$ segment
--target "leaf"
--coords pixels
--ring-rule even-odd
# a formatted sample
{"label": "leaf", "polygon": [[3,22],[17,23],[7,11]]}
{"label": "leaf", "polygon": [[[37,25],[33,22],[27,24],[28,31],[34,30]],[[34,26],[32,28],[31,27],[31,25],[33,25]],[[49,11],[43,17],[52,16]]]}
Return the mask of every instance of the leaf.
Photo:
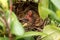
{"label": "leaf", "polygon": [[53,33],[51,36],[52,36],[54,40],[60,40],[60,32],[56,31],[58,32]]}
{"label": "leaf", "polygon": [[40,17],[44,20],[47,16],[48,18],[48,14],[49,14],[47,7],[48,9],[48,6],[49,2],[48,4],[49,0],[40,0],[40,1],[38,5],[38,10]]}
{"label": "leaf", "polygon": [[8,10],[6,10],[5,13],[6,20],[8,20],[10,11]]}
{"label": "leaf", "polygon": [[60,20],[60,11],[59,9],[56,13],[58,19],[59,18]]}
{"label": "leaf", "polygon": [[23,38],[15,39],[16,40],[35,40],[34,37],[27,37]]}
{"label": "leaf", "polygon": [[52,33],[56,31],[52,29],[51,30],[51,26],[53,25],[46,25],[43,30],[43,32],[47,34],[51,34]]}
{"label": "leaf", "polygon": [[43,6],[42,7],[40,2],[38,6],[38,11],[40,16],[43,20],[48,17],[49,14],[50,16],[50,18],[57,21],[58,22],[60,22],[60,19],[58,18],[57,17],[56,13],[55,13],[51,10],[50,10],[47,8]]}
{"label": "leaf", "polygon": [[51,34],[50,34],[42,39],[43,40],[60,40],[60,32],[57,31],[55,32]]}
{"label": "leaf", "polygon": [[0,37],[0,40],[4,40],[4,38],[2,37]]}
{"label": "leaf", "polygon": [[49,0],[49,9],[50,9],[55,12],[56,12],[57,8],[56,7],[51,1],[52,0]]}
{"label": "leaf", "polygon": [[25,32],[24,35],[19,37],[19,35],[16,39],[28,37],[35,36],[39,36],[37,35],[44,37],[47,35],[48,34],[46,34],[42,32],[30,31],[29,32]]}
{"label": "leaf", "polygon": [[38,0],[33,0],[33,2],[38,3]]}
{"label": "leaf", "polygon": [[59,9],[60,9],[60,0],[51,0],[52,3]]}
{"label": "leaf", "polygon": [[56,27],[56,25],[51,24],[46,26],[45,26],[43,30],[44,33],[49,34],[47,36],[42,39],[43,40],[60,40],[60,28]]}
{"label": "leaf", "polygon": [[[48,8],[49,0],[40,0],[40,1],[39,4],[40,2],[40,7]],[[39,6],[39,5],[38,4],[38,6]]]}
{"label": "leaf", "polygon": [[20,36],[24,34],[24,29],[21,23],[20,24],[15,14],[13,13],[12,12],[11,19],[12,17],[11,22],[11,30],[12,34],[14,34],[18,36]]}
{"label": "leaf", "polygon": [[2,21],[4,20],[0,20],[0,30],[3,30],[0,32],[5,31],[5,25]]}
{"label": "leaf", "polygon": [[41,40],[53,40],[52,36],[46,36],[46,37]]}
{"label": "leaf", "polygon": [[0,37],[0,40],[8,40],[8,38],[6,37]]}
{"label": "leaf", "polygon": [[40,35],[41,36],[46,36],[46,34],[42,32],[38,32],[30,31],[32,32],[27,32],[22,36],[26,37],[31,36],[36,36]]}
{"label": "leaf", "polygon": [[4,24],[0,21],[0,27],[3,27]]}
{"label": "leaf", "polygon": [[24,40],[35,40],[34,37],[25,37]]}
{"label": "leaf", "polygon": [[54,24],[51,23],[50,25],[46,25],[43,30],[44,33],[49,34],[50,34],[57,31],[58,32],[60,32],[60,28],[59,28]]}
{"label": "leaf", "polygon": [[40,17],[44,20],[44,19],[48,17],[48,15],[53,13],[55,12],[53,12],[47,8],[42,7],[38,7],[40,8],[38,9]]}
{"label": "leaf", "polygon": [[60,19],[57,17],[56,13],[52,12],[49,14],[49,17],[50,19],[59,23],[60,23]]}
{"label": "leaf", "polygon": [[0,21],[0,32],[2,32],[3,31],[4,33],[5,29],[5,25]]}
{"label": "leaf", "polygon": [[0,0],[0,4],[4,10],[7,9],[8,9],[8,0]]}

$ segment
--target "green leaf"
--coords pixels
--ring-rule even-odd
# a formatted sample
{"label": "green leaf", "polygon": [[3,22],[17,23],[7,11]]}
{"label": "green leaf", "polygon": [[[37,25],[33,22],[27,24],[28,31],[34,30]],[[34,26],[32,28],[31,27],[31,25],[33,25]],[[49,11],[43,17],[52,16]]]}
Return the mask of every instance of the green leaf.
{"label": "green leaf", "polygon": [[[49,14],[47,7],[48,9],[48,6],[49,2],[48,4],[49,0],[40,0],[40,2],[38,4],[38,10],[40,17],[44,20],[47,16],[48,18],[48,14]],[[42,9],[42,7],[43,7],[43,8]]]}
{"label": "green leaf", "polygon": [[8,9],[8,0],[0,0],[0,4],[4,10]]}
{"label": "green leaf", "polygon": [[35,40],[34,37],[25,37],[24,40]]}
{"label": "green leaf", "polygon": [[59,18],[60,20],[60,11],[59,9],[56,13],[58,19]]}
{"label": "green leaf", "polygon": [[51,28],[52,25],[46,25],[43,30],[43,32],[47,34],[52,34],[50,33],[56,32],[52,29]]}
{"label": "green leaf", "polygon": [[5,13],[6,20],[8,20],[10,11],[8,10],[6,10]]}
{"label": "green leaf", "polygon": [[30,31],[29,32],[25,32],[24,35],[19,37],[19,35],[16,39],[28,37],[35,36],[40,36],[44,37],[48,34],[46,34],[42,32]]}
{"label": "green leaf", "polygon": [[46,37],[46,34],[42,32],[38,32],[30,31],[32,32],[27,32],[23,35],[24,37],[33,36],[38,36],[39,35],[44,37],[45,35]]}
{"label": "green leaf", "polygon": [[25,34],[24,33],[24,29],[22,25],[18,20],[15,14],[13,13],[12,12],[11,19],[12,17],[11,22],[11,30],[12,34],[14,34],[18,36]]}
{"label": "green leaf", "polygon": [[60,23],[60,20],[56,14],[57,13],[52,12],[54,13],[49,14],[49,18],[54,21],[58,21],[56,22]]}
{"label": "green leaf", "polygon": [[0,30],[3,30],[1,31],[0,31],[1,33],[2,31],[5,32],[5,25],[1,20],[0,23]]}
{"label": "green leaf", "polygon": [[4,24],[0,21],[0,25],[2,28]]}
{"label": "green leaf", "polygon": [[33,0],[33,2],[38,3],[38,0]]}
{"label": "green leaf", "polygon": [[[49,0],[40,0],[39,4],[40,2],[40,8],[41,6],[47,8],[48,8]],[[38,6],[39,6],[39,5],[38,4]]]}
{"label": "green leaf", "polygon": [[52,33],[42,39],[43,40],[60,40],[60,32],[56,31]]}
{"label": "green leaf", "polygon": [[8,40],[8,38],[6,37],[0,37],[0,40]]}
{"label": "green leaf", "polygon": [[49,0],[49,9],[55,12],[56,12],[57,8],[56,7],[51,1],[52,0]]}
{"label": "green leaf", "polygon": [[43,30],[44,33],[49,34],[42,39],[43,40],[60,40],[60,28],[56,27],[56,25],[52,24],[48,25],[46,25]]}
{"label": "green leaf", "polygon": [[51,35],[53,39],[54,40],[60,40],[60,32],[56,31],[58,32],[56,32]]}
{"label": "green leaf", "polygon": [[44,19],[48,17],[48,15],[54,13],[52,11],[47,8],[41,7],[39,5],[39,9],[38,9],[40,17],[44,20]]}
{"label": "green leaf", "polygon": [[43,40],[53,40],[52,36],[47,36],[42,39]]}
{"label": "green leaf", "polygon": [[51,0],[52,3],[59,9],[60,9],[60,0]]}
{"label": "green leaf", "polygon": [[27,37],[23,38],[15,39],[16,40],[35,40],[34,37]]}
{"label": "green leaf", "polygon": [[2,37],[0,37],[0,40],[4,40],[4,38]]}

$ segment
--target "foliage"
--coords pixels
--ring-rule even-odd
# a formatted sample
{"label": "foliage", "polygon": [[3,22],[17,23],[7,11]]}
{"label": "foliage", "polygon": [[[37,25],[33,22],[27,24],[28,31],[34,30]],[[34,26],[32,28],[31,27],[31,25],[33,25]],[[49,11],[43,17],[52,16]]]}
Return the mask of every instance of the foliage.
{"label": "foliage", "polygon": [[[60,5],[59,5],[60,4],[60,0],[49,0],[47,4],[44,3],[45,4],[45,6],[40,6],[41,5],[41,3],[39,3],[38,8],[39,10],[38,10],[41,17],[43,20],[46,19],[48,17],[50,19],[51,23],[45,26],[44,26],[43,32],[47,34],[48,35],[42,38],[42,40],[60,40],[60,28],[58,26],[60,24],[60,11],[59,10],[60,10]],[[45,7],[48,4],[49,7]],[[53,9],[53,8],[57,8],[57,9]],[[41,1],[41,2],[44,2],[44,1]],[[47,2],[46,0],[45,1]],[[43,8],[40,7],[43,7]],[[51,4],[49,5],[49,4]],[[47,9],[49,9],[47,10]],[[56,10],[54,11],[54,10]],[[53,5],[52,4],[53,4]],[[44,9],[43,9],[44,8]],[[41,11],[42,11],[42,12]],[[58,25],[57,25],[58,24]]]}
{"label": "foliage", "polygon": [[[0,29],[0,40],[5,40],[5,39],[8,40],[9,39],[10,40],[9,36],[11,32],[11,35],[13,36],[13,35],[15,35],[13,40],[15,39],[15,40],[21,39],[21,38],[25,38],[27,40],[28,38],[25,38],[25,37],[29,37],[29,39],[31,39],[32,40],[34,38],[30,36],[37,36],[37,35],[40,35],[40,36],[45,36],[46,34],[42,33],[42,32],[33,32],[32,30],[31,32],[25,32],[25,30],[24,30],[23,25],[18,20],[14,12],[11,12],[11,14],[10,14],[10,8],[8,8],[9,6],[8,6],[8,0],[0,0],[0,4],[3,4],[0,6],[0,27],[2,28]],[[3,1],[5,2],[3,3]],[[5,5],[6,2],[6,5]],[[9,18],[10,18],[10,21]],[[11,22],[9,23],[9,22]],[[10,32],[8,33],[8,32]],[[7,34],[7,35],[6,35]],[[31,38],[32,38],[32,39]]]}
{"label": "foliage", "polygon": [[[10,15],[10,10],[8,3],[9,5],[9,1],[7,0],[0,0],[0,40],[10,40],[9,36],[8,36],[11,32],[12,37],[13,35],[13,40],[34,40],[33,36],[39,36],[37,35],[41,36],[41,40],[60,40],[60,29],[58,25],[60,24],[60,7],[59,3],[60,5],[60,0],[43,0],[38,3],[38,10],[40,17],[44,20],[47,18],[49,18],[51,22],[51,23],[45,26],[44,27],[42,32],[33,31],[25,32],[25,31],[22,24],[19,22],[14,12],[13,13],[12,11]],[[34,0],[34,2],[38,2],[35,0]],[[10,17],[10,21],[9,19]],[[13,0],[13,1],[14,1],[15,0]],[[25,0],[25,1],[26,1],[27,0]],[[54,9],[55,8],[57,9]],[[10,23],[9,24],[9,22],[10,22]],[[9,33],[8,34],[8,32],[9,32]]]}

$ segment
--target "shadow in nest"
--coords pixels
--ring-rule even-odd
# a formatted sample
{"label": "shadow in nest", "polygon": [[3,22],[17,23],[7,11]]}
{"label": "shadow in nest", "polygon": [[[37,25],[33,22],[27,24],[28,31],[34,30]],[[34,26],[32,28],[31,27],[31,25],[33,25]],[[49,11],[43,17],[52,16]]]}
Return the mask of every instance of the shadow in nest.
{"label": "shadow in nest", "polygon": [[19,20],[23,25],[26,31],[42,31],[44,24],[45,20],[44,22],[40,17],[38,13],[38,3],[30,2],[17,2],[13,4],[13,10],[17,16]]}

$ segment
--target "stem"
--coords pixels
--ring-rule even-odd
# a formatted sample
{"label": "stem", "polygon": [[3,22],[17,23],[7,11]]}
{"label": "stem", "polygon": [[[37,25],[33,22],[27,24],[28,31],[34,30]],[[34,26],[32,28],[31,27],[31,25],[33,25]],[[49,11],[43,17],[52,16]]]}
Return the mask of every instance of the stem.
{"label": "stem", "polygon": [[6,31],[8,32],[9,40],[12,40],[12,35],[10,31],[10,17],[12,13],[12,0],[9,0],[10,4],[10,14],[9,12],[8,22],[5,17],[5,15],[1,17],[3,18],[0,17],[0,21],[2,21],[6,26]]}
{"label": "stem", "polygon": [[8,23],[9,35],[9,40],[12,40],[12,35],[10,31],[10,17],[12,13],[12,0],[10,0],[10,11],[9,16]]}
{"label": "stem", "polygon": [[10,38],[10,31],[9,24],[6,19],[5,16],[1,16],[3,17],[0,17],[0,21],[2,21],[6,27],[6,32],[8,32]]}
{"label": "stem", "polygon": [[1,17],[0,16],[0,21],[5,24],[3,25],[6,26],[6,24],[3,18]]}

